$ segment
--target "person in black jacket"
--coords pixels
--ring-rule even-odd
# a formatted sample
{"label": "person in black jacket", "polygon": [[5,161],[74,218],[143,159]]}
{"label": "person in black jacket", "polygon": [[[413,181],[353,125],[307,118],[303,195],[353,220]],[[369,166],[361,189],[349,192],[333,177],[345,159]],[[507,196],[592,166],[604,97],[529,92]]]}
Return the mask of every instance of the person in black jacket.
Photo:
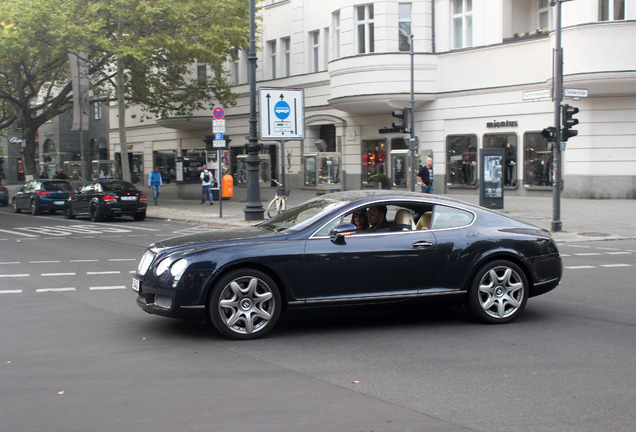
{"label": "person in black jacket", "polygon": [[434,193],[433,182],[434,177],[433,174],[433,161],[431,157],[426,158],[426,164],[420,171],[417,175],[417,179],[420,184],[422,188],[422,192],[432,194]]}

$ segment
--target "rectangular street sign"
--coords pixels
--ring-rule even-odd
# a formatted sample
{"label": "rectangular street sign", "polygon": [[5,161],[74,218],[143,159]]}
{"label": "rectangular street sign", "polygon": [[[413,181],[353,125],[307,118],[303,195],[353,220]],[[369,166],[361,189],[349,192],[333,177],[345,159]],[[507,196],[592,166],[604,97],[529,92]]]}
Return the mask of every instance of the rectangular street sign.
{"label": "rectangular street sign", "polygon": [[550,98],[551,96],[551,90],[549,89],[546,89],[542,90],[528,91],[522,92],[522,100],[530,100],[546,98]]}
{"label": "rectangular street sign", "polygon": [[260,140],[300,140],[304,139],[305,120],[304,113],[304,89],[263,87],[259,89]]}
{"label": "rectangular street sign", "polygon": [[571,89],[565,88],[564,91],[564,96],[566,97],[579,98],[587,98],[588,96],[588,90],[586,89]]}
{"label": "rectangular street sign", "polygon": [[225,148],[226,146],[226,141],[224,140],[213,140],[213,148]]}
{"label": "rectangular street sign", "polygon": [[224,119],[216,120],[216,119],[212,121],[213,123],[213,132],[216,133],[225,133],[226,120]]}

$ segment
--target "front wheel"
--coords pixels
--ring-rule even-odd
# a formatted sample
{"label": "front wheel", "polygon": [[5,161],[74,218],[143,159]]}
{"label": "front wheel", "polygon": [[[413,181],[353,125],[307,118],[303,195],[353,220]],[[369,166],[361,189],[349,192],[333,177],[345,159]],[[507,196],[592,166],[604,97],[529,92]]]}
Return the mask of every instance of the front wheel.
{"label": "front wheel", "polygon": [[71,205],[70,204],[66,204],[64,207],[64,217],[67,219],[71,219],[75,218],[75,216],[72,211]]}
{"label": "front wheel", "polygon": [[21,210],[18,205],[15,199],[13,199],[12,202],[13,212],[16,213],[20,213],[21,211]]}
{"label": "front wheel", "polygon": [[473,280],[468,295],[468,306],[473,315],[482,321],[490,323],[505,323],[514,319],[524,310],[529,294],[529,284],[523,271],[515,264],[506,260],[498,260],[487,264],[478,271]]}
{"label": "front wheel", "polygon": [[239,269],[229,273],[215,284],[208,302],[208,313],[213,324],[218,331],[229,338],[242,340],[259,338],[271,330],[278,320],[281,310],[281,298],[278,288],[272,279],[263,272],[253,269]]}

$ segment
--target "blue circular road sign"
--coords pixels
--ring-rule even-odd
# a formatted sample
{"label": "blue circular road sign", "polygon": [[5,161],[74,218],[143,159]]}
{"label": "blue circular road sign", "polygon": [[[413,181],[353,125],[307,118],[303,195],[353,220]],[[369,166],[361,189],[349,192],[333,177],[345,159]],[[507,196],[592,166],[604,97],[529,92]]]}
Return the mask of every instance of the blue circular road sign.
{"label": "blue circular road sign", "polygon": [[287,102],[280,100],[282,101],[277,102],[275,106],[274,107],[274,112],[277,118],[281,120],[285,119],[289,116],[291,111],[290,108],[289,104]]}

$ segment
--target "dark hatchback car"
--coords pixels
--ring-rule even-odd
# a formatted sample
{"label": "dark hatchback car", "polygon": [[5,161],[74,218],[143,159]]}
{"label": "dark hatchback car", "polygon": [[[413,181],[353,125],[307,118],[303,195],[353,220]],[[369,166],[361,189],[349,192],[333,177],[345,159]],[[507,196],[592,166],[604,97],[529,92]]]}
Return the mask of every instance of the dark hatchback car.
{"label": "dark hatchback car", "polygon": [[[388,191],[354,191],[329,194],[310,200],[271,219],[251,227],[219,230],[165,240],[150,245],[142,257],[131,285],[137,293],[137,304],[146,312],[170,317],[208,319],[223,335],[238,339],[257,338],[272,329],[282,313],[292,309],[373,305],[412,306],[418,304],[465,304],[477,319],[491,323],[505,323],[517,317],[523,310],[529,298],[550,291],[560,283],[563,267],[557,246],[548,231],[504,216],[483,208],[426,194]],[[392,228],[385,232],[359,231],[352,222],[354,214],[374,214],[385,205]]]}
{"label": "dark hatchback car", "polygon": [[12,198],[12,203],[14,212],[18,213],[23,210],[30,211],[34,216],[46,211],[53,213],[64,208],[65,200],[69,197],[72,190],[71,184],[67,180],[49,179],[33,179],[17,189],[17,191]]}
{"label": "dark hatchback car", "polygon": [[101,180],[88,183],[78,191],[74,191],[64,205],[64,215],[68,220],[79,216],[88,216],[92,221],[97,222],[120,216],[131,216],[137,221],[145,220],[147,206],[146,195],[130,183],[122,180]]}
{"label": "dark hatchback car", "polygon": [[5,206],[7,206],[9,201],[9,191],[6,187],[2,186],[0,186],[0,205]]}

